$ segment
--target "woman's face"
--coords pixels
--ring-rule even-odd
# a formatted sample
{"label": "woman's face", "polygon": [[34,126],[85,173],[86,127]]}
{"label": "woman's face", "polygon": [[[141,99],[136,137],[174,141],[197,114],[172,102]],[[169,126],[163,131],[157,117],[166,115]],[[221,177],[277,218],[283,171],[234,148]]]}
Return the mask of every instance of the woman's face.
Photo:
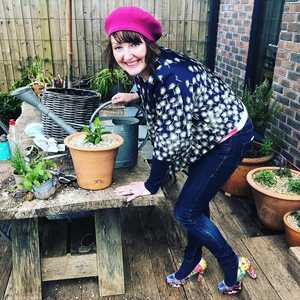
{"label": "woman's face", "polygon": [[139,74],[143,76],[146,71],[146,67],[147,67],[145,59],[147,50],[145,42],[142,39],[142,43],[135,45],[134,44],[125,42],[119,43],[115,40],[113,36],[110,37],[111,41],[113,54],[116,61],[119,66],[131,76],[134,76]]}

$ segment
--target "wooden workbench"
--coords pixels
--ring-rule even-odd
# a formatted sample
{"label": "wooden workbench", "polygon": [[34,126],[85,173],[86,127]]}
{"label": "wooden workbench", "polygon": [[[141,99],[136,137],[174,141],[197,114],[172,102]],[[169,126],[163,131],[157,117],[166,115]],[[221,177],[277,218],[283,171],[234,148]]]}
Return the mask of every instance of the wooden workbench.
{"label": "wooden workbench", "polygon": [[[48,200],[37,200],[21,202],[16,201],[9,192],[0,189],[0,220],[12,220],[12,233],[13,287],[15,299],[29,300],[42,299],[42,281],[58,280],[85,277],[97,276],[98,278],[100,296],[116,295],[125,293],[124,283],[123,260],[120,219],[120,208],[124,206],[125,197],[114,193],[115,188],[133,181],[143,181],[148,177],[149,167],[143,159],[139,158],[137,166],[131,170],[125,169],[116,169],[112,186],[104,190],[96,191],[89,191],[78,188],[70,187],[65,188]],[[39,217],[53,217],[87,211],[93,211],[95,216],[96,244],[96,253],[74,256],[68,255],[59,257],[45,258],[40,257],[38,222]],[[161,190],[154,195],[143,196],[132,201],[131,206],[150,206],[155,205],[165,197]]]}

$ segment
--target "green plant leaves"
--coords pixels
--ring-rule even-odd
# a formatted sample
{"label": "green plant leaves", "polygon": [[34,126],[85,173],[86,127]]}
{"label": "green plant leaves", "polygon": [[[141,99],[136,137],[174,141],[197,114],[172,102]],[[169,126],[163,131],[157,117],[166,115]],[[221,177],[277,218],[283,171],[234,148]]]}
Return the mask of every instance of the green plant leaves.
{"label": "green plant leaves", "polygon": [[84,141],[87,143],[98,144],[102,141],[102,135],[104,134],[103,129],[104,129],[102,125],[101,126],[101,121],[99,117],[96,117],[91,126],[92,127],[84,126],[83,131],[87,133],[86,134]]}

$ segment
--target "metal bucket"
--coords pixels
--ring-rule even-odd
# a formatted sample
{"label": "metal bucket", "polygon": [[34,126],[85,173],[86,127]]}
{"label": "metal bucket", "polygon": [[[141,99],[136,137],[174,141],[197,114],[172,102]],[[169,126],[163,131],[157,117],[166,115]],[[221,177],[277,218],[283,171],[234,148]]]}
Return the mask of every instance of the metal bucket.
{"label": "metal bucket", "polygon": [[138,131],[139,119],[132,117],[114,117],[109,120],[102,119],[102,123],[105,129],[105,130],[118,134],[123,137],[124,141],[123,145],[119,148],[118,153],[116,159],[115,168],[128,168],[133,167],[137,164],[138,150]]}

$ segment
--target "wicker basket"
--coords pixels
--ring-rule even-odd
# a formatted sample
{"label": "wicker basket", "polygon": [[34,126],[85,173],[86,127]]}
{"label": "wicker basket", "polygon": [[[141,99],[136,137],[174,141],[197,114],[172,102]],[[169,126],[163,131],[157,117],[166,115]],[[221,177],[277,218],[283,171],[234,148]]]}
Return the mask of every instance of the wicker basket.
{"label": "wicker basket", "polygon": [[[87,90],[77,89],[68,89],[50,88],[43,92],[42,102],[46,107],[66,122],[77,130],[81,130],[82,125],[87,125],[92,114],[98,107],[100,103],[100,96],[96,92]],[[53,137],[59,142],[63,142],[64,138],[68,135],[65,131],[44,114],[42,114],[43,133],[47,137]]]}

